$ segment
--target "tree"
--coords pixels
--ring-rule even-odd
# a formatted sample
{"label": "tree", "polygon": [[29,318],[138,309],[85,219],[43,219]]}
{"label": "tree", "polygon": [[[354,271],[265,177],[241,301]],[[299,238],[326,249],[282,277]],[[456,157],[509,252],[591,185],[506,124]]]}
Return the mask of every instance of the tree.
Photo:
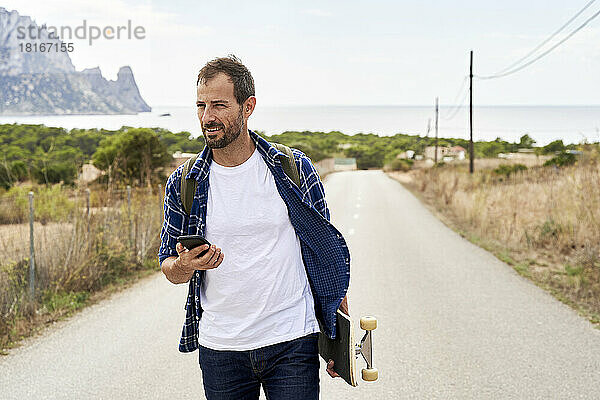
{"label": "tree", "polygon": [[536,141],[527,134],[525,134],[520,138],[519,145],[520,148],[532,148]]}
{"label": "tree", "polygon": [[174,133],[162,128],[153,128],[153,130],[158,136],[162,143],[164,143],[171,154],[177,151],[192,153],[199,153],[203,149],[205,144],[203,136],[201,135],[195,138],[193,138],[190,132],[184,131]]}
{"label": "tree", "polygon": [[39,184],[50,184],[63,182],[72,186],[77,176],[79,162],[77,160],[81,160],[81,152],[77,149],[70,147],[60,147],[57,149],[52,145],[45,153],[41,148],[37,149],[32,162],[32,176]]}
{"label": "tree", "polygon": [[137,178],[140,185],[151,186],[151,179],[156,169],[167,165],[172,158],[164,144],[160,141],[158,136],[152,129],[144,128],[128,128],[115,135],[103,139],[93,157],[93,163],[96,167],[109,173],[109,184],[114,180],[124,179],[131,183]]}
{"label": "tree", "polygon": [[349,148],[345,152],[348,157],[356,158],[357,167],[358,169],[381,168],[383,167],[384,158],[386,153],[385,148],[378,144],[373,146],[368,147],[365,145],[361,145]]}
{"label": "tree", "polygon": [[101,132],[96,129],[72,129],[66,141],[66,144],[79,149],[86,157],[86,162],[92,157],[100,142],[104,137],[109,136],[115,132],[109,131]]}
{"label": "tree", "polygon": [[558,152],[562,152],[566,149],[562,140],[555,140],[542,148],[542,152],[545,154],[550,154]]}
{"label": "tree", "polygon": [[504,152],[507,147],[507,143],[502,141],[499,137],[495,141],[489,142],[474,142],[474,149],[477,157],[486,158],[492,158],[497,157],[498,153]]}
{"label": "tree", "polygon": [[59,135],[52,134],[44,137],[39,141],[39,145],[35,149],[30,163],[32,176],[39,184],[50,184],[62,182],[72,185],[76,179],[79,166],[82,164],[83,156],[79,149],[65,145],[66,132]]}

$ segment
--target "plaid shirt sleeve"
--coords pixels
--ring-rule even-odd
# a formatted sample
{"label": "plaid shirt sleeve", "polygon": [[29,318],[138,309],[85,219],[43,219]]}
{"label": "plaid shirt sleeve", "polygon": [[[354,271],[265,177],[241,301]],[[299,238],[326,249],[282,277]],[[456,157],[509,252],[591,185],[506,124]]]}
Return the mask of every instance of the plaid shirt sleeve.
{"label": "plaid shirt sleeve", "polygon": [[164,204],[164,218],[160,236],[161,242],[158,254],[160,264],[165,259],[172,256],[177,256],[176,248],[177,238],[185,233],[185,216],[181,202],[180,191],[180,184],[182,169],[181,167],[173,172],[169,177],[165,185]]}
{"label": "plaid shirt sleeve", "polygon": [[301,199],[304,201],[308,200],[323,217],[330,221],[330,213],[325,198],[324,188],[319,175],[310,158],[300,151],[296,149],[292,149],[300,173],[301,189],[303,198]]}

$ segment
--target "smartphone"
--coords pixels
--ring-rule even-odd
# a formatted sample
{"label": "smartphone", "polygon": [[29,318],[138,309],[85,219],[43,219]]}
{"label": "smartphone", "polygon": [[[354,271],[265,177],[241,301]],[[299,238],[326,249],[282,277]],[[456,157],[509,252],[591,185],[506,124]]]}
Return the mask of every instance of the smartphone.
{"label": "smartphone", "polygon": [[[187,249],[190,250],[196,247],[206,244],[211,245],[206,239],[199,235],[186,235],[184,236],[179,236],[177,240]],[[207,250],[201,252],[198,257],[202,256],[208,252],[208,248]]]}

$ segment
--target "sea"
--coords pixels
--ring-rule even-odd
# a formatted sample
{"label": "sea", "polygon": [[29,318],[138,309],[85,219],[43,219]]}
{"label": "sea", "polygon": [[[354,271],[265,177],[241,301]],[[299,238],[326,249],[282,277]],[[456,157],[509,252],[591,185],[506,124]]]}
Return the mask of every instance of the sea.
{"label": "sea", "polygon": [[[431,106],[330,106],[306,106],[258,106],[250,118],[248,125],[250,129],[264,132],[269,135],[276,134],[286,131],[318,131],[322,132],[339,131],[349,135],[360,133],[372,133],[381,136],[391,136],[399,133],[435,137],[435,109]],[[473,108],[473,140],[478,141],[491,141],[498,137],[509,142],[518,142],[522,135],[527,134],[535,140],[537,145],[542,146],[560,138],[565,143],[600,142],[600,106],[479,106]],[[201,134],[195,106],[154,106],[151,112],[128,115],[76,115],[0,116],[0,124],[12,123],[41,124],[68,129],[77,128],[100,128],[115,130],[123,126],[138,127],[162,127],[174,132],[187,131],[195,137]],[[438,117],[438,136],[469,139],[469,107],[440,106]]]}

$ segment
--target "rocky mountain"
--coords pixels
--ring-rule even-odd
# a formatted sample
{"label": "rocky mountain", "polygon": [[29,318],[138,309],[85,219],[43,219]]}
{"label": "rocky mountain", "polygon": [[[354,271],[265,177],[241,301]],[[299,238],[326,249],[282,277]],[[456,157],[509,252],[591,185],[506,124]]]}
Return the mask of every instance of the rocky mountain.
{"label": "rocky mountain", "polygon": [[[51,43],[56,50],[65,45],[60,39],[51,37],[46,30],[39,26],[28,16],[20,16],[17,11],[8,11],[0,6],[0,115],[57,114],[116,114],[152,111],[140,94],[130,66],[120,67],[116,81],[108,80],[103,77],[99,68],[86,69],[82,71],[76,71],[70,59],[68,51],[39,51],[39,47],[34,51],[36,45]],[[27,51],[26,44],[30,43],[30,51]],[[33,35],[28,34],[30,28],[34,31]]]}

